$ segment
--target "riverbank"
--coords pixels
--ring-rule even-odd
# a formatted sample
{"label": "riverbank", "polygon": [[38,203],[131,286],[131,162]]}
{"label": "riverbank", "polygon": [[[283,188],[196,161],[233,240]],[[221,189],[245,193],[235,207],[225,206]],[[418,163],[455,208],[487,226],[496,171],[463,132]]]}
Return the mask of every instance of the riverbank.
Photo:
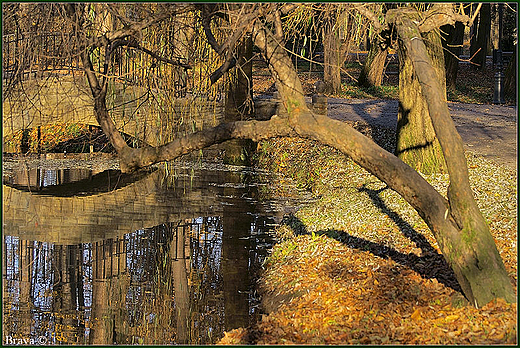
{"label": "riverbank", "polygon": [[[285,218],[286,223],[277,230],[280,240],[264,265],[264,271],[259,285],[262,291],[264,315],[258,324],[248,329],[238,329],[227,333],[220,343],[225,344],[247,343],[252,344],[516,344],[517,306],[499,300],[476,310],[466,302],[450,269],[445,263],[433,236],[419,216],[402,198],[373,176],[333,149],[300,139],[279,139],[260,144],[261,153],[259,164],[268,169],[283,173],[298,186],[310,190],[319,199]],[[467,151],[470,179],[479,206],[489,225],[512,282],[517,283],[517,204],[516,171],[487,160],[479,155]],[[447,175],[430,175],[424,177],[445,196],[447,187]]]}

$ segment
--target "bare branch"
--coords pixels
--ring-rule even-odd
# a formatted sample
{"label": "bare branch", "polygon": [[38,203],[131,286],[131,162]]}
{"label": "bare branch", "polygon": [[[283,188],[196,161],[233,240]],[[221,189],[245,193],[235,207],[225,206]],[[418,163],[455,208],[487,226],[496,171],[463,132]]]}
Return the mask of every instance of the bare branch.
{"label": "bare branch", "polygon": [[219,80],[225,73],[231,69],[236,66],[236,58],[231,55],[230,57],[226,59],[224,63],[216,70],[210,75],[210,80],[212,84],[213,84]]}
{"label": "bare branch", "polygon": [[110,32],[109,32],[102,36],[96,38],[92,41],[90,45],[94,47],[102,47],[107,40],[111,42],[116,40],[125,38],[129,36],[133,36],[137,34],[142,30],[170,17],[172,13],[164,12],[156,17],[149,17],[137,23],[127,25],[120,29]]}
{"label": "bare branch", "polygon": [[211,47],[217,52],[221,52],[221,47],[218,43],[211,30],[211,15],[208,8],[209,4],[204,4],[202,7],[202,23],[204,32],[206,36],[206,38]]}
{"label": "bare branch", "polygon": [[283,41],[284,36],[283,32],[282,23],[280,15],[280,11],[277,9],[275,9],[275,36],[278,41]]}
{"label": "bare branch", "polygon": [[382,29],[382,26],[377,15],[373,12],[366,8],[364,4],[354,4],[353,7],[355,9],[361,14],[365,17],[373,24],[375,29],[378,31]]}
{"label": "bare branch", "polygon": [[438,28],[444,25],[453,25],[457,22],[461,22],[465,24],[469,23],[470,20],[468,16],[460,14],[454,12],[453,8],[453,4],[447,3],[435,3],[427,12],[423,20],[418,24],[420,32],[428,32],[436,28]]}
{"label": "bare branch", "polygon": [[482,6],[482,3],[479,3],[475,11],[468,24],[468,26],[472,26]]}
{"label": "bare branch", "polygon": [[161,56],[154,52],[148,49],[143,47],[136,42],[132,40],[133,41],[127,40],[119,40],[117,46],[113,46],[111,50],[114,51],[116,47],[121,46],[125,46],[137,49],[145,53],[158,60],[172,65],[179,66],[186,69],[192,69],[191,65],[187,63],[181,62],[180,59],[175,60]]}
{"label": "bare branch", "polygon": [[172,160],[184,154],[232,139],[251,139],[255,141],[276,137],[289,136],[296,136],[295,132],[289,125],[286,119],[274,115],[269,121],[239,121],[221,124],[215,127],[196,132],[183,137],[178,138],[167,144],[157,147],[148,147],[136,149],[128,148],[121,154],[121,158],[120,167],[123,172],[127,172],[139,168],[168,160]]}

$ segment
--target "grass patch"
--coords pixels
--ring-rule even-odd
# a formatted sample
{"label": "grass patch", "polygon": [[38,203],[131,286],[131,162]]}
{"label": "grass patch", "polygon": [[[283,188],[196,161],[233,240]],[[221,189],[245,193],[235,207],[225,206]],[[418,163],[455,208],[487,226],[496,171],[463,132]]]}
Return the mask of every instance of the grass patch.
{"label": "grass patch", "polygon": [[342,85],[342,91],[336,96],[341,98],[372,99],[397,99],[399,90],[397,86],[388,85],[376,86],[372,86],[368,88],[364,87],[357,86],[356,82],[347,83]]}

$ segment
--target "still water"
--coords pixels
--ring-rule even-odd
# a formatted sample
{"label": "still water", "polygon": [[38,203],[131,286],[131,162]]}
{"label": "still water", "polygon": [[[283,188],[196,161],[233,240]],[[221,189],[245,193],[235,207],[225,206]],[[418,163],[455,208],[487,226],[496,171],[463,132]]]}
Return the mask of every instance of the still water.
{"label": "still water", "polygon": [[273,241],[270,233],[285,213],[301,203],[297,198],[268,197],[269,176],[243,167],[197,167],[169,164],[152,171],[144,171],[130,177],[114,170],[97,173],[87,170],[22,170],[3,180],[3,318],[4,338],[28,339],[49,344],[213,344],[223,336],[223,332],[235,328],[248,326],[259,315],[258,300],[255,290],[255,276]]}

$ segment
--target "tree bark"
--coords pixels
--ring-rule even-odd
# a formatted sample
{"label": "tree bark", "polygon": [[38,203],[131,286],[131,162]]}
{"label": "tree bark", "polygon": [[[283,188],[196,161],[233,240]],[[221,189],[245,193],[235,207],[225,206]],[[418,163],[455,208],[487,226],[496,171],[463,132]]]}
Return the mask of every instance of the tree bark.
{"label": "tree bark", "polygon": [[488,53],[489,42],[490,38],[491,24],[491,7],[490,3],[484,3],[481,8],[479,13],[478,22],[476,20],[474,24],[479,26],[475,37],[475,32],[470,47],[470,53],[472,57],[471,61],[475,63],[475,67],[480,70],[485,69],[486,61],[486,57]]}
{"label": "tree bark", "polygon": [[459,57],[462,52],[462,48],[464,33],[464,25],[460,22],[456,22],[455,26],[447,25],[441,27],[441,31],[445,33],[444,38],[442,41],[444,52],[446,79],[446,88],[449,90],[456,90],[456,82],[459,65]]}
{"label": "tree bark", "polygon": [[466,160],[464,156],[462,140],[456,130],[453,121],[450,116],[447,104],[443,97],[443,89],[436,72],[428,55],[424,42],[420,38],[419,28],[412,20],[398,11],[387,14],[387,21],[395,23],[399,36],[410,55],[422,91],[428,104],[428,108],[433,125],[442,147],[450,179],[448,194],[449,206],[445,213],[445,220],[450,219],[454,225],[451,231],[441,231],[446,238],[440,238],[439,245],[445,258],[453,269],[466,297],[478,307],[483,305],[495,298],[500,297],[509,302],[516,302],[516,295],[488,227],[477,206],[470,187]]}
{"label": "tree bark", "polygon": [[[444,172],[446,170],[441,148],[433,127],[430,117],[427,102],[421,92],[420,85],[411,60],[411,54],[406,47],[401,39],[398,43],[399,67],[399,105],[397,129],[396,154],[399,158],[412,167],[426,174]],[[444,62],[440,37],[438,31],[423,34],[429,58],[433,60],[437,79],[443,82],[441,87],[444,91]],[[445,93],[440,96],[445,101]]]}
{"label": "tree bark", "polygon": [[378,39],[378,36],[376,36],[372,39],[373,43],[370,45],[370,49],[358,79],[358,85],[367,88],[375,86],[381,86],[384,69],[388,52],[388,47],[385,43]]}

